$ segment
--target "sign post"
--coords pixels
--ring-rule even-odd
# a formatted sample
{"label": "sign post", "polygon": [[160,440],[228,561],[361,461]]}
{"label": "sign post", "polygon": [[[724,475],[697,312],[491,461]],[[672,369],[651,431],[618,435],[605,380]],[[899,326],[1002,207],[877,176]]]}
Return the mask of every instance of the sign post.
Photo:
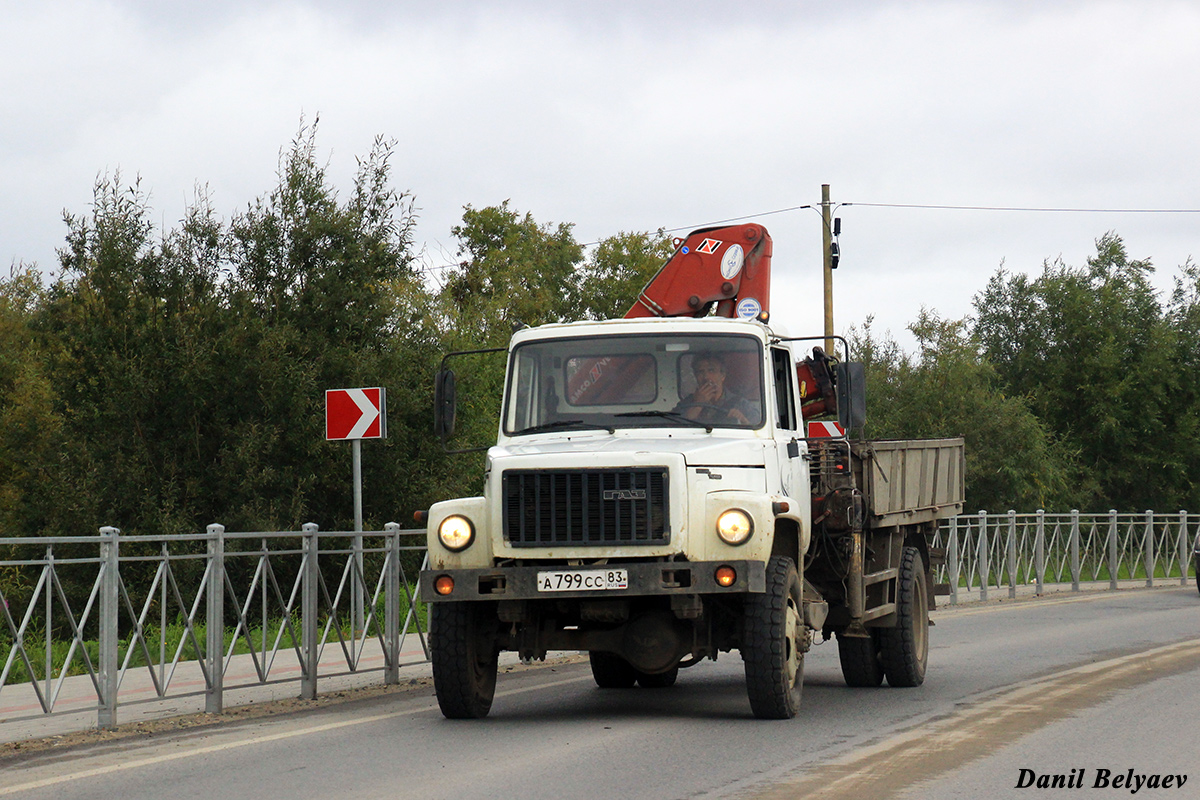
{"label": "sign post", "polygon": [[351,440],[352,446],[355,523],[355,531],[362,531],[361,450],[361,439],[386,439],[386,390],[382,387],[352,389],[334,389],[326,391],[326,440]]}
{"label": "sign post", "polygon": [[377,439],[386,438],[386,390],[382,386],[373,388],[333,389],[326,391],[326,440],[350,440],[352,448],[352,470],[354,511],[353,568],[351,578],[352,629],[351,654],[354,659],[359,630],[364,626],[364,587],[360,578],[363,570],[363,540],[361,441],[366,438]]}

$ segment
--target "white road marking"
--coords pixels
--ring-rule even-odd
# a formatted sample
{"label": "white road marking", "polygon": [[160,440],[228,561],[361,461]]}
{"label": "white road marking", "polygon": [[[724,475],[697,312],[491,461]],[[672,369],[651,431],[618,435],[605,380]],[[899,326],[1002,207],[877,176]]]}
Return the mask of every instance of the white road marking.
{"label": "white road marking", "polygon": [[[417,708],[322,724],[271,734],[250,737],[227,742],[102,766],[89,768],[19,784],[0,787],[1,796],[114,773],[131,769],[232,750],[252,745],[257,745],[340,729],[409,715],[436,707],[436,700]],[[496,697],[506,697],[568,684],[592,680],[588,675],[497,692]]]}

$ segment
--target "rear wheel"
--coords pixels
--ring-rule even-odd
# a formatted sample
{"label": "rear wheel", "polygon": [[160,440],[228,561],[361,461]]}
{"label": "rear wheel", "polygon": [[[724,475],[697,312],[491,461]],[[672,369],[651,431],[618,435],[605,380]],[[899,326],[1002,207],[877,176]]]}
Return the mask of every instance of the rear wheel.
{"label": "rear wheel", "polygon": [[754,715],[761,719],[787,719],[795,716],[799,709],[803,677],[803,664],[807,633],[803,620],[802,603],[802,586],[794,563],[789,557],[771,557],[767,568],[765,593],[748,595],[744,610],[744,626],[741,652],[744,663],[749,698]]}
{"label": "rear wheel", "polygon": [[884,679],[884,670],[880,657],[877,635],[873,633],[865,637],[848,636],[840,632],[837,636],[839,657],[842,671],[846,684],[852,687],[879,687]]}
{"label": "rear wheel", "polygon": [[904,547],[898,577],[896,628],[878,628],[881,662],[889,684],[895,687],[913,687],[921,685],[924,681],[928,657],[928,596],[925,569],[919,550],[914,547]]}
{"label": "rear wheel", "polygon": [[615,654],[604,652],[589,652],[589,660],[594,680],[599,688],[618,689],[631,688],[638,679],[639,674],[626,660]]}
{"label": "rear wheel", "polygon": [[674,686],[678,676],[679,668],[676,666],[665,672],[652,674],[643,673],[639,671],[637,674],[637,682],[642,688],[653,689],[668,688]]}
{"label": "rear wheel", "polygon": [[429,643],[435,690],[440,709],[445,717],[452,719],[482,718],[488,715],[494,697],[498,665],[498,657],[494,629],[494,618],[490,604],[465,602],[430,603]]}

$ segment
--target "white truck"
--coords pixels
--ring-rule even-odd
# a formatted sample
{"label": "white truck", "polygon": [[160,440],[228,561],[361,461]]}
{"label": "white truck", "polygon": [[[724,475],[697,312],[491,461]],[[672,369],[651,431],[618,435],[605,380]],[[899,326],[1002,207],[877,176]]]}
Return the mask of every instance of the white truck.
{"label": "white truck", "polygon": [[[930,609],[934,607],[931,569],[943,555],[929,546],[938,521],[963,509],[963,440],[853,441],[843,433],[863,424],[862,369],[846,359],[828,359],[819,347],[805,357],[799,343],[770,328],[764,300],[754,298],[753,319],[642,314],[647,318],[548,325],[517,331],[507,347],[507,375],[497,442],[487,451],[483,496],[437,502],[427,511],[428,568],[421,573],[420,596],[429,604],[431,653],[436,694],[445,717],[482,718],[492,706],[500,650],[539,660],[551,651],[587,651],[595,682],[606,689],[673,686],[680,670],[733,650],[741,651],[752,714],[760,718],[791,718],[799,708],[804,658],[816,636],[836,636],[845,680],[855,686],[915,686],[925,680]],[[738,285],[729,283],[750,265],[727,255],[730,240],[751,226],[768,259],[756,274],[769,271],[769,238],[758,225],[694,232],[658,274],[678,282],[678,259],[702,247],[721,276],[717,300],[736,310]],[[443,369],[439,376],[438,427],[445,436],[453,429],[453,373]],[[841,420],[805,425],[807,412],[836,408]],[[697,314],[712,300],[689,293],[681,303]],[[653,281],[638,302],[652,302]]]}

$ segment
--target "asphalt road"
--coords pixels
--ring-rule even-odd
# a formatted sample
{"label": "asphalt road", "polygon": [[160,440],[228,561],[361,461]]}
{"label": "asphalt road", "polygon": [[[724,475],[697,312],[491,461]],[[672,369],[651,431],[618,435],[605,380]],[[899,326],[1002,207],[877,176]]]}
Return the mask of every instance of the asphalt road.
{"label": "asphalt road", "polygon": [[[655,798],[730,797],[929,798],[1062,797],[1062,790],[1016,789],[1024,768],[1038,775],[1080,775],[1090,789],[1101,768],[1116,774],[1188,775],[1183,788],[1139,790],[1138,796],[1200,798],[1200,690],[1200,599],[1190,586],[954,608],[934,612],[928,680],[919,689],[848,689],[841,679],[834,641],[808,654],[802,712],[793,721],[769,722],[752,719],[736,653],[683,671],[676,687],[664,690],[601,690],[594,687],[586,661],[502,674],[491,717],[482,721],[444,721],[429,689],[396,693],[300,713],[38,754],[0,764],[0,797],[39,798],[316,798]],[[1098,796],[1127,796],[1129,789],[1108,787]]]}

